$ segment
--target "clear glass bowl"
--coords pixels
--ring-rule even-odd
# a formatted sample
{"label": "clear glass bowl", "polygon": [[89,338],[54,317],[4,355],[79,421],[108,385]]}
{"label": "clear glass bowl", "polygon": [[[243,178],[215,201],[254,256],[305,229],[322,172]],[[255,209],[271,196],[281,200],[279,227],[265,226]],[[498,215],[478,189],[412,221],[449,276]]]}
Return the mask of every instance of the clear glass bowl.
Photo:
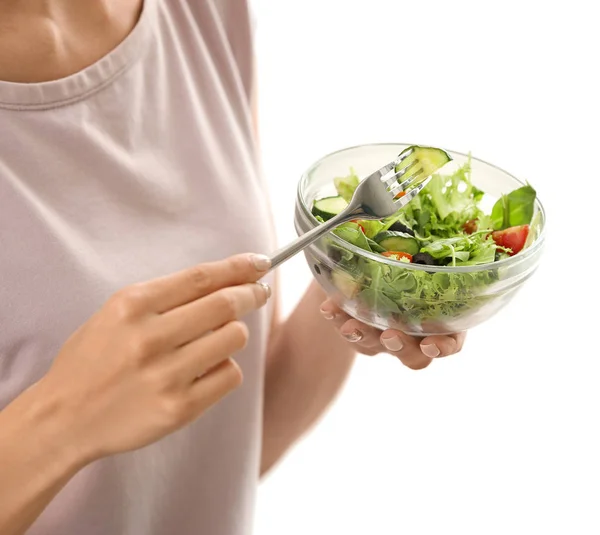
{"label": "clear glass bowl", "polygon": [[[545,215],[543,207],[538,198],[535,205],[533,232],[535,241],[515,256],[482,266],[429,266],[404,263],[363,250],[330,233],[304,250],[304,255],[315,278],[328,295],[347,313],[360,321],[380,329],[396,329],[418,336],[453,333],[468,330],[489,319],[509,303],[516,293],[537,268],[544,245]],[[348,148],[327,155],[313,164],[302,176],[298,186],[295,214],[295,229],[299,236],[319,224],[311,212],[313,201],[327,195],[335,195],[333,177],[347,175],[352,167],[359,176],[364,176],[395,158],[409,144],[367,144]],[[473,184],[486,193],[481,205],[488,213],[497,198],[525,184],[500,168],[471,156],[471,177]],[[373,290],[373,277],[381,275],[396,285],[395,292],[406,290],[402,297],[391,302]],[[453,159],[443,170],[443,175],[468,161],[468,155],[448,150]],[[420,293],[420,287],[429,289]]]}

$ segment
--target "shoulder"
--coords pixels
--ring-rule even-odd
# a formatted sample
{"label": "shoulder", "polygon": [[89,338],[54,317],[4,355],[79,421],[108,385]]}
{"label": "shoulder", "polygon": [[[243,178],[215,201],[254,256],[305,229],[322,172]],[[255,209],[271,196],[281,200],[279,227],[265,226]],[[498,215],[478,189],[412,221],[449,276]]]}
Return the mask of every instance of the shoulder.
{"label": "shoulder", "polygon": [[[254,27],[251,6],[249,0],[179,0],[184,6],[185,10],[193,19],[194,24],[205,38],[215,37],[226,44],[228,53],[238,69],[246,92],[250,94],[252,87],[252,80],[254,68],[254,45],[253,41]],[[162,0],[168,2],[172,0]]]}

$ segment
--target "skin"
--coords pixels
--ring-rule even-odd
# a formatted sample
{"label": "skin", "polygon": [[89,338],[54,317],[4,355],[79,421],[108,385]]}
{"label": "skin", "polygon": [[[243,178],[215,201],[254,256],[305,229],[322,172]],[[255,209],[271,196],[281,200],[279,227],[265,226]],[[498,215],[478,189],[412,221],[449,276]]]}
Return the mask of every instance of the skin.
{"label": "skin", "polygon": [[203,412],[239,386],[243,380],[240,368],[231,357],[246,345],[249,335],[247,327],[239,320],[246,314],[263,306],[271,293],[267,285],[255,284],[269,266],[268,259],[246,254],[193,267],[169,276],[129,286],[115,293],[93,317],[80,327],[66,342],[46,375],[0,412],[0,532],[7,535],[24,533],[60,489],[84,466],[103,457],[143,447],[197,419]]}
{"label": "skin", "polygon": [[[48,373],[0,412],[0,534],[22,535],[59,491],[82,468],[100,458],[147,445],[201,417],[204,411],[241,385],[243,378],[233,358],[251,335],[241,320],[248,313],[264,305],[272,291],[257,283],[267,270],[267,258],[246,254],[190,268],[167,277],[144,282],[120,290],[66,341]],[[332,303],[316,283],[311,284],[294,312],[284,322],[279,312],[276,281],[272,292],[275,303],[266,367],[261,474],[267,473],[321,416],[339,393],[358,353],[372,356],[388,352],[413,371],[427,367],[434,359],[461,351],[465,334],[417,339],[395,331],[380,332],[349,317]],[[4,0],[0,5],[0,80],[31,83],[58,79],[74,73],[102,58],[125,38],[137,22],[142,4],[139,0],[99,0],[92,3],[67,0]]]}

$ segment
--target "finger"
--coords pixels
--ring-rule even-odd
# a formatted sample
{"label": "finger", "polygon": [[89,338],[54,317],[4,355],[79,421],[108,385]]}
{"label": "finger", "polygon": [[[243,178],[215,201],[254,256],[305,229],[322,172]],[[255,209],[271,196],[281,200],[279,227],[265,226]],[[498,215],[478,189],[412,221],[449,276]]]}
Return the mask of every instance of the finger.
{"label": "finger", "polygon": [[426,337],[420,341],[420,348],[423,354],[431,358],[445,357],[455,354],[461,350],[466,336],[466,332],[449,335],[434,335]]}
{"label": "finger", "polygon": [[341,310],[334,301],[330,299],[326,299],[320,306],[320,311],[323,317],[328,320],[334,320],[337,314],[341,312]]}
{"label": "finger", "polygon": [[239,254],[220,261],[205,263],[180,271],[170,275],[135,285],[135,289],[147,307],[158,313],[163,313],[176,307],[184,305],[226,287],[239,285],[256,281],[266,273],[270,266],[270,261],[266,256],[251,254]]}
{"label": "finger", "polygon": [[265,304],[270,296],[270,288],[264,283],[254,283],[230,287],[219,290],[203,298],[177,308],[159,317],[160,328],[161,332],[160,339],[167,340],[170,347],[177,347],[190,342],[202,336],[207,332],[217,329],[228,323],[244,316],[248,313],[261,307]]}
{"label": "finger", "polygon": [[227,359],[219,364],[209,372],[204,375],[192,383],[188,393],[189,397],[189,402],[193,408],[192,412],[196,417],[242,384],[243,376],[240,367],[231,359]]}
{"label": "finger", "polygon": [[419,341],[415,338],[400,331],[392,330],[386,330],[381,334],[380,341],[382,345],[387,351],[390,354],[397,357],[403,364],[411,369],[416,370],[424,369],[433,362],[431,358],[423,354],[419,345]]}
{"label": "finger", "polygon": [[249,334],[247,326],[243,323],[238,321],[233,321],[216,330],[210,334],[181,347],[171,356],[169,365],[176,368],[176,374],[183,384],[190,384],[216,366],[246,346]]}
{"label": "finger", "polygon": [[321,304],[320,311],[323,318],[330,322],[335,328],[339,329],[348,321],[352,318],[337,306],[332,300],[328,299]]}
{"label": "finger", "polygon": [[355,319],[350,319],[343,323],[339,330],[341,336],[350,342],[359,344],[361,347],[370,348],[381,347],[380,340],[381,331],[363,323]]}
{"label": "finger", "polygon": [[378,339],[380,331],[354,319],[340,309],[332,300],[328,299],[322,303],[320,310],[322,315],[347,340],[352,343],[357,343],[357,350],[366,355],[371,356],[381,353],[382,349]]}

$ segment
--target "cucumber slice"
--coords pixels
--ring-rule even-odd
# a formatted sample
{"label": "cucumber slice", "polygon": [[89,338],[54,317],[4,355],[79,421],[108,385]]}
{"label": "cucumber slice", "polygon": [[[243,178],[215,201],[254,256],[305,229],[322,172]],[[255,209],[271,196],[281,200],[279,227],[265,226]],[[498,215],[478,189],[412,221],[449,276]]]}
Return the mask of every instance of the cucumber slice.
{"label": "cucumber slice", "polygon": [[380,246],[384,247],[386,251],[391,251],[404,252],[412,255],[416,255],[420,249],[419,241],[414,237],[405,233],[394,231],[385,231],[376,235],[374,239]]}
{"label": "cucumber slice", "polygon": [[[398,179],[400,183],[412,174],[419,169],[424,170],[413,179],[423,180],[437,171],[447,163],[452,160],[451,156],[445,151],[441,149],[432,147],[414,145],[401,152],[400,156],[412,149],[412,152],[401,163],[396,166],[395,171],[398,172],[410,166],[413,166],[405,172],[407,173]],[[418,182],[414,182],[414,185],[418,185]]]}
{"label": "cucumber slice", "polygon": [[348,205],[347,201],[340,196],[335,196],[331,197],[327,197],[317,200],[313,204],[312,212],[314,216],[320,216],[325,220],[327,220],[338,214],[345,209]]}
{"label": "cucumber slice", "polygon": [[350,275],[343,271],[337,270],[332,272],[332,282],[336,287],[347,299],[351,299],[355,297],[360,290],[361,286],[359,282]]}
{"label": "cucumber slice", "polygon": [[386,252],[386,249],[382,246],[373,240],[368,238],[366,238],[366,240],[371,249],[371,251],[381,253]]}

